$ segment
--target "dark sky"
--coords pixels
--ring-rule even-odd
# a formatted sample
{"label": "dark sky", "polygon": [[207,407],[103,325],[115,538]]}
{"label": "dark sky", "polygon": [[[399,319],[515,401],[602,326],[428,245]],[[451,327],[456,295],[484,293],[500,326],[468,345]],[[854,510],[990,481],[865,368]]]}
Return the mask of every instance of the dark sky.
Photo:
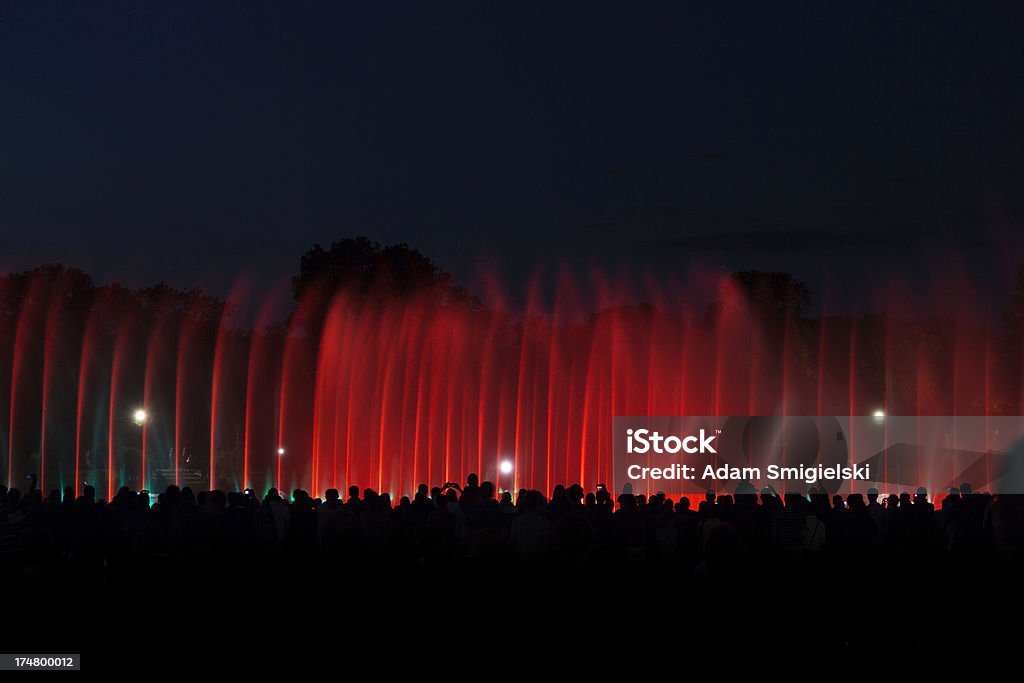
{"label": "dark sky", "polygon": [[495,3],[51,2],[0,2],[0,265],[10,268],[60,261],[136,285],[163,279],[183,286],[202,282],[222,293],[242,270],[264,283],[291,274],[308,246],[362,233],[382,242],[407,241],[465,280],[482,259],[514,286],[533,272],[562,263],[668,274],[698,263],[717,268],[787,269],[844,299],[862,283],[900,275],[912,284],[960,268],[993,293],[1024,257],[1017,249],[1024,161],[1024,51],[1022,10],[991,3],[942,2],[912,9],[881,3],[803,3],[784,10],[778,3]]}

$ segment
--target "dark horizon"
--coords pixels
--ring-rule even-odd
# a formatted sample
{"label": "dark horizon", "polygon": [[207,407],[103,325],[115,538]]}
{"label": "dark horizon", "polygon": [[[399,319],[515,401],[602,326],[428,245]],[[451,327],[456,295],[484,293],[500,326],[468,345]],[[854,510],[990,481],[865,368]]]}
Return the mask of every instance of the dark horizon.
{"label": "dark horizon", "polygon": [[[809,301],[801,310],[801,317],[808,320],[833,319],[866,319],[889,316],[903,321],[951,321],[996,330],[1006,327],[1006,315],[1017,315],[1013,297],[1018,295],[1024,263],[1013,272],[1008,268],[986,286],[956,268],[921,284],[895,277],[879,286],[867,280],[853,283],[855,291],[846,291],[829,280],[817,283],[821,290],[790,272],[758,269],[734,270],[697,264],[682,273],[672,273],[659,280],[652,272],[634,273],[593,269],[573,271],[564,263],[549,269],[536,268],[529,278],[510,282],[483,266],[465,281],[453,276],[453,283],[466,289],[485,309],[504,310],[517,317],[533,312],[555,315],[559,325],[620,306],[650,306],[667,312],[698,316],[716,303],[713,284],[747,273],[784,276],[808,287]],[[29,276],[53,268],[79,272],[89,278],[94,288],[121,287],[134,293],[162,285],[181,292],[197,292],[227,303],[232,328],[242,330],[286,323],[297,305],[291,283],[301,270],[282,273],[272,282],[258,280],[249,270],[240,270],[220,287],[215,279],[203,278],[196,282],[178,282],[166,279],[146,280],[140,275],[123,280],[101,277],[72,263],[55,261],[29,264],[21,268],[0,268],[0,281],[21,276]],[[565,301],[571,302],[570,309],[557,313]],[[606,289],[604,301],[598,290]],[[443,264],[434,262],[446,274]],[[399,244],[390,247],[414,246]]]}
{"label": "dark horizon", "polygon": [[1024,65],[1017,38],[1021,9],[939,4],[930,14],[886,5],[818,8],[812,13],[774,7],[618,9],[609,4],[421,7],[404,3],[367,7],[265,5],[238,9],[193,2],[156,7],[99,3],[77,6],[4,2],[0,32],[5,98],[0,117],[6,136],[0,149],[0,265],[12,270],[55,261],[82,268],[98,280],[139,286],[162,280],[181,287],[200,285],[223,297],[242,271],[266,288],[291,274],[306,247],[357,234],[418,248],[466,283],[482,262],[517,291],[537,272],[551,279],[560,266],[669,277],[691,269],[791,271],[818,293],[828,289],[839,307],[855,305],[861,284],[902,280],[911,288],[960,270],[985,301],[1006,291],[1021,252],[1019,187],[1024,175],[1023,95],[1016,80]]}

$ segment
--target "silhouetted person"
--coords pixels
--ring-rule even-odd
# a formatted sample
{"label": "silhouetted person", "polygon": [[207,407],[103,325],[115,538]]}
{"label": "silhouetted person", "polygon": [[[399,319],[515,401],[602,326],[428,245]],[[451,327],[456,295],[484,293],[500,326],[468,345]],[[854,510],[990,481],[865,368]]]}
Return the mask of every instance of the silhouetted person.
{"label": "silhouetted person", "polygon": [[480,500],[480,495],[479,480],[476,473],[470,473],[467,478],[467,482],[465,487],[461,492],[460,500],[463,509],[467,510],[476,505]]}
{"label": "silhouetted person", "polygon": [[556,485],[553,490],[548,506],[547,514],[550,520],[555,521],[563,515],[568,513],[570,506],[565,487],[561,485]]}
{"label": "silhouetted person", "polygon": [[477,504],[466,510],[466,523],[468,527],[475,530],[490,529],[503,527],[506,521],[499,503],[494,499],[495,487],[492,482],[486,481],[479,486],[480,498]]}
{"label": "silhouetted person", "polygon": [[508,516],[514,514],[515,510],[515,507],[512,500],[511,492],[506,490],[501,495],[500,505],[503,512]]}
{"label": "silhouetted person", "polygon": [[552,539],[551,524],[540,511],[541,503],[541,495],[534,490],[524,495],[522,512],[512,520],[510,534],[519,560],[527,566],[537,567],[545,563],[551,548]]}
{"label": "silhouetted person", "polygon": [[716,494],[714,490],[708,489],[705,494],[704,500],[702,500],[698,507],[697,514],[703,519],[713,516],[715,516],[715,508]]}
{"label": "silhouetted person", "polygon": [[265,544],[272,547],[283,546],[287,541],[290,528],[290,511],[288,505],[283,501],[276,488],[270,488],[259,509],[256,519],[259,539]]}
{"label": "silhouetted person", "polygon": [[363,506],[363,502],[360,500],[359,495],[360,491],[358,486],[353,485],[348,488],[348,498],[345,503],[345,505],[349,510],[355,514],[359,514],[362,510]]}
{"label": "silhouetted person", "polygon": [[878,500],[879,496],[879,492],[877,488],[872,487],[867,490],[867,513],[873,522],[879,535],[883,534],[886,530],[885,519],[886,519],[885,510]]}

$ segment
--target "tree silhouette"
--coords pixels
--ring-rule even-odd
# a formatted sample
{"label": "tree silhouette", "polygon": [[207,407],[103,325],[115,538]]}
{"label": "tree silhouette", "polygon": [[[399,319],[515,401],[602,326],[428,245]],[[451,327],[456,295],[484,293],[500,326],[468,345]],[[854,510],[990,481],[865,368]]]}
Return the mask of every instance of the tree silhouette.
{"label": "tree silhouette", "polygon": [[385,298],[408,296],[415,293],[429,293],[446,302],[464,301],[468,299],[466,291],[454,282],[453,277],[425,255],[403,243],[383,247],[363,236],[335,241],[327,250],[317,243],[301,257],[299,274],[292,279],[292,289],[295,300],[299,300],[314,288],[320,288],[329,293],[342,287],[364,295]]}
{"label": "tree silhouette", "polygon": [[804,315],[812,299],[811,291],[805,283],[784,272],[739,271],[730,275],[731,280],[744,295],[748,303],[755,311],[769,319],[783,319],[787,316],[798,318]]}
{"label": "tree silhouette", "polygon": [[373,303],[378,303],[417,296],[423,301],[440,305],[467,305],[475,302],[463,287],[455,283],[453,277],[427,256],[403,243],[383,247],[364,236],[335,241],[327,250],[317,243],[301,257],[299,274],[292,278],[292,292],[296,302],[305,302],[306,306],[298,307],[296,314],[300,316],[299,324],[311,333],[316,333],[320,328],[329,305],[334,295],[340,291]]}
{"label": "tree silhouette", "polygon": [[222,317],[231,313],[231,305],[198,289],[183,290],[170,287],[164,281],[155,285],[143,288],[136,291],[144,316],[150,321],[167,318],[180,321],[187,317],[197,324],[217,326]]}

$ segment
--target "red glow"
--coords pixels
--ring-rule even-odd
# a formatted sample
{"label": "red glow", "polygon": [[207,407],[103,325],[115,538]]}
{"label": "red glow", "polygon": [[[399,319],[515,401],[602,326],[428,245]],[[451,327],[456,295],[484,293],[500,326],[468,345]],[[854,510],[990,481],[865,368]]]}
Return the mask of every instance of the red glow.
{"label": "red glow", "polygon": [[[104,479],[108,498],[122,485],[148,486],[155,471],[171,472],[178,483],[186,469],[182,453],[191,453],[190,474],[221,488],[308,488],[311,493],[357,485],[408,496],[418,484],[463,479],[471,471],[511,489],[579,482],[588,487],[611,478],[610,428],[612,415],[867,414],[1005,414],[1019,405],[1004,397],[1020,394],[1017,379],[1004,372],[998,327],[971,317],[978,296],[964,273],[946,267],[932,297],[943,300],[946,319],[910,318],[903,309],[909,288],[890,283],[876,301],[879,314],[800,317],[789,310],[776,320],[767,317],[733,279],[697,270],[684,285],[643,280],[643,292],[598,274],[585,286],[563,271],[548,296],[537,278],[529,287],[521,311],[512,311],[496,279],[484,280],[485,307],[439,305],[426,295],[382,301],[346,293],[312,292],[300,302],[287,327],[271,325],[287,296],[283,287],[260,304],[254,331],[234,328],[220,309],[197,296],[181,299],[159,291],[141,305],[126,289],[101,288],[75,334],[65,333],[62,325],[72,310],[60,295],[63,275],[30,278],[21,307],[5,319],[10,376],[6,450],[8,482],[38,471],[42,486]],[[144,405],[151,416],[141,430],[130,423],[131,410]],[[240,279],[228,299],[243,303],[251,287]],[[499,472],[505,460],[512,462],[512,472]]]}
{"label": "red glow", "polygon": [[[41,410],[34,387],[26,387],[26,383],[33,377],[39,377],[43,374],[39,366],[44,362],[39,351],[39,345],[33,344],[34,339],[39,339],[41,320],[48,284],[47,279],[40,277],[29,283],[25,306],[18,312],[13,352],[8,435],[8,482],[14,483],[17,476],[23,476],[34,471],[31,464],[31,447],[18,450],[21,425],[19,421],[19,409],[28,411],[32,421],[41,420]],[[29,465],[24,471],[16,471],[14,465],[16,461]],[[37,435],[41,432],[34,430]]]}

